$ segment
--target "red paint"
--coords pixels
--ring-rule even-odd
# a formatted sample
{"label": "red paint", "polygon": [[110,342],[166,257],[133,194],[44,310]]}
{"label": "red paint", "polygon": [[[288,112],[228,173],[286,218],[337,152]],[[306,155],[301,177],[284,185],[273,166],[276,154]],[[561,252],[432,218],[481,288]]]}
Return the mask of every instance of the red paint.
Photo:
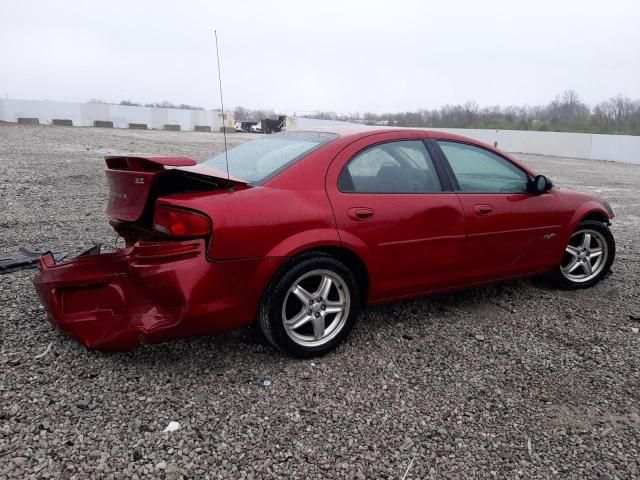
{"label": "red paint", "polygon": [[108,167],[112,169],[120,169],[153,170],[160,166],[185,167],[198,165],[196,161],[187,157],[173,156],[153,156],[149,157],[127,156],[109,156],[104,158]]}
{"label": "red paint", "polygon": [[[107,211],[115,228],[128,232],[128,247],[114,253],[82,257],[56,265],[49,254],[42,257],[34,285],[52,320],[90,349],[126,350],[143,343],[156,343],[179,337],[225,331],[253,322],[264,290],[275,273],[292,257],[304,251],[329,247],[346,249],[358,256],[366,267],[370,285],[367,303],[374,303],[544,272],[560,262],[567,240],[580,220],[593,213],[609,218],[601,200],[593,196],[556,188],[544,194],[486,194],[445,192],[424,194],[381,194],[341,193],[337,187],[338,174],[351,157],[372,144],[403,139],[449,139],[478,145],[503,156],[533,175],[531,171],[497,149],[456,135],[415,130],[357,129],[335,131],[341,135],[261,185],[252,187],[233,176],[228,186],[225,173],[183,157],[107,157],[107,172],[111,193]],[[173,242],[161,236],[136,239],[135,221],[142,222],[150,206],[147,201],[155,181],[175,170],[215,180],[225,187],[210,191],[172,194],[158,198],[148,220],[172,233]]]}
{"label": "red paint", "polygon": [[34,282],[41,300],[57,325],[89,348],[104,350],[126,350],[143,343],[155,343],[175,338],[228,330],[250,323],[255,313],[253,309],[270,277],[270,273],[283,263],[281,258],[249,259],[231,262],[206,262],[205,257],[205,240],[193,240],[181,242],[161,243],[141,243],[115,253],[81,257],[70,262],[54,265],[50,254],[41,258],[41,270]]}
{"label": "red paint", "polygon": [[168,207],[160,205],[155,209],[153,223],[153,229],[174,238],[208,237],[211,233],[211,227],[210,220],[205,215],[187,210]]}

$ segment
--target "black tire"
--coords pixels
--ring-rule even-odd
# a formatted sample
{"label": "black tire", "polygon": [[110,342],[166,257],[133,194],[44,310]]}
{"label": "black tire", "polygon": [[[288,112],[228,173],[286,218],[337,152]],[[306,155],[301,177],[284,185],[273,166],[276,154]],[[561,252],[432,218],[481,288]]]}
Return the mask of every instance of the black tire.
{"label": "black tire", "polygon": [[[560,288],[570,290],[588,288],[596,284],[609,275],[615,256],[616,250],[614,237],[607,225],[601,222],[592,220],[585,220],[579,224],[572,236],[567,247],[571,246],[574,238],[578,238],[580,234],[591,232],[599,233],[597,241],[604,243],[602,250],[606,253],[606,257],[598,267],[598,272],[590,278],[584,270],[585,279],[581,280],[570,278],[572,276],[562,271],[564,266],[565,271],[570,267],[570,263],[575,255],[571,253],[565,253],[562,262],[550,273],[550,277],[553,283]],[[581,262],[591,261],[587,258]],[[579,246],[573,248],[580,249]]]}
{"label": "black tire", "polygon": [[[355,324],[361,305],[360,291],[355,276],[347,266],[332,256],[322,253],[309,253],[294,259],[277,273],[263,295],[258,316],[258,323],[261,331],[270,343],[280,350],[296,358],[310,358],[323,355],[336,348],[347,336]],[[319,311],[312,314],[316,317],[322,313],[322,323],[328,326],[327,331],[334,328],[325,339],[305,341],[301,339],[315,335],[315,320],[307,315],[309,327],[305,324],[298,329],[312,328],[312,333],[307,335],[285,328],[286,311],[290,309],[297,311],[296,301],[300,305],[304,305],[298,295],[291,291],[305,275],[311,275],[302,281],[315,282],[316,272],[328,272],[325,274],[317,273],[321,284],[324,276],[334,278],[331,293],[327,293],[327,304],[331,301],[328,297],[338,298],[333,302],[337,305],[342,300],[346,307],[343,313],[323,313]],[[320,308],[325,302],[318,301],[321,297],[312,300],[315,306],[303,307],[297,315],[304,315],[305,309]],[[314,345],[314,341],[323,343]],[[323,332],[325,327],[321,327]]]}

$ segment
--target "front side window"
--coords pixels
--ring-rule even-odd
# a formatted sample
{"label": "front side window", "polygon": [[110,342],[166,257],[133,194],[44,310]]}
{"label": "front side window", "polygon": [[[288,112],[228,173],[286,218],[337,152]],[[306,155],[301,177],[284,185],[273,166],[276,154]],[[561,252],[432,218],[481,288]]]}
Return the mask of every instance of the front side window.
{"label": "front side window", "polygon": [[514,193],[524,193],[528,192],[529,177],[526,173],[507,160],[487,150],[463,143],[444,141],[438,141],[455,175],[459,185],[459,190],[463,192]]}
{"label": "front side window", "polygon": [[[282,171],[318,147],[327,143],[338,136],[334,134],[321,132],[286,132],[265,136],[259,139],[247,142],[228,150],[228,159],[229,173],[234,176],[253,184],[260,184]],[[222,171],[226,171],[226,164],[225,153],[223,152],[203,162]]]}
{"label": "front side window", "polygon": [[426,193],[441,192],[442,190],[433,162],[423,142],[419,141],[396,141],[370,147],[354,156],[343,169],[338,180],[338,186],[341,192],[358,193]]}

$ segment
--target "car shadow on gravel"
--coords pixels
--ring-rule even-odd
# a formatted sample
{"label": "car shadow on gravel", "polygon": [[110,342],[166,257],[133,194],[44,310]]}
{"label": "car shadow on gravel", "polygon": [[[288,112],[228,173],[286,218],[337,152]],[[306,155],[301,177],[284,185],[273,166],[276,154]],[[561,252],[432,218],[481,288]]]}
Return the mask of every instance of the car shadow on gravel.
{"label": "car shadow on gravel", "polygon": [[454,317],[461,311],[467,313],[471,309],[491,305],[510,312],[517,311],[519,306],[525,306],[527,301],[534,300],[534,291],[541,289],[549,290],[553,288],[543,279],[532,278],[479,287],[471,288],[453,292],[439,294],[367,307],[364,311],[364,316],[385,317],[387,323],[396,323],[421,317],[431,318]]}
{"label": "car shadow on gravel", "polygon": [[[429,335],[430,331],[444,324],[452,326],[467,319],[471,315],[479,319],[494,317],[496,312],[513,313],[526,307],[527,301],[534,305],[536,298],[536,289],[548,289],[548,283],[539,279],[526,279],[415,299],[367,307],[362,311],[348,344],[357,349],[363,338],[373,337],[377,335],[390,336],[400,335],[410,339],[412,335]],[[117,364],[122,363],[141,366],[181,366],[186,362],[212,366],[233,363],[259,363],[266,366],[299,361],[288,357],[272,347],[259,331],[258,326],[254,324],[231,332],[191,338],[153,345],[142,346],[130,352],[106,354],[109,363]],[[328,357],[344,354],[344,348],[340,348],[334,353],[329,353]],[[411,334],[402,332],[411,329]]]}
{"label": "car shadow on gravel", "polygon": [[286,357],[270,346],[254,325],[225,333],[195,337],[158,344],[141,346],[129,352],[117,352],[106,354],[114,363],[122,362],[131,364],[155,366],[160,363],[165,366],[182,365],[186,362],[196,361],[200,364],[215,365],[221,362],[238,361],[245,357],[259,358],[261,362],[269,363],[273,359],[277,361]]}

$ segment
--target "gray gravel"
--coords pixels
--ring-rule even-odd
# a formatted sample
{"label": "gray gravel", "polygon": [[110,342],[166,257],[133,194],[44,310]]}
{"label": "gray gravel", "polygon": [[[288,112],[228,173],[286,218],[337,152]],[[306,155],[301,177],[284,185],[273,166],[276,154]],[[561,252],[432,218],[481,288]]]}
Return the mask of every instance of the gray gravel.
{"label": "gray gravel", "polygon": [[[563,186],[600,192],[610,200],[619,216],[613,227],[619,246],[613,275],[590,291],[559,292],[534,279],[366,310],[348,342],[333,354],[313,361],[295,361],[273,351],[253,329],[143,348],[123,355],[89,352],[48,324],[31,285],[33,270],[0,276],[0,478],[404,478],[425,479],[494,478],[622,479],[639,477],[640,323],[640,166],[522,155],[522,159]],[[2,126],[0,130],[0,253],[25,245],[79,250],[95,241],[113,243],[114,235],[105,221],[106,190],[101,156],[117,153],[178,153],[202,159],[221,148],[220,134],[129,131],[83,128]],[[178,431],[162,433],[171,420],[181,423]],[[232,143],[247,139],[248,135],[229,135]]]}

